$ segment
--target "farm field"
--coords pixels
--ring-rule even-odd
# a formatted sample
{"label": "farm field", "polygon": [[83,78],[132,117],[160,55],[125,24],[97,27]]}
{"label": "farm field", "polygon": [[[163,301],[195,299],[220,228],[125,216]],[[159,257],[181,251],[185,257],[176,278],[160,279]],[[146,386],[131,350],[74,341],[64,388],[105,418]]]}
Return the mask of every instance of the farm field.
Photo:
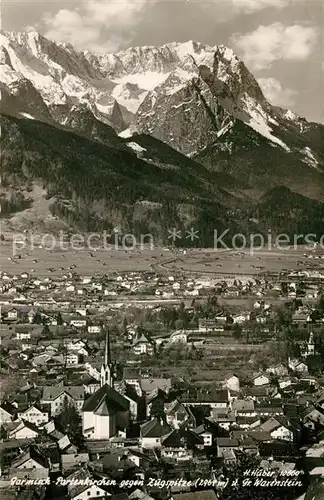
{"label": "farm field", "polygon": [[168,251],[164,251],[160,248],[150,249],[151,248],[129,250],[117,249],[92,251],[87,249],[63,249],[58,246],[52,250],[36,247],[32,248],[28,245],[24,248],[20,248],[18,244],[15,251],[13,242],[7,238],[0,246],[0,269],[9,273],[13,273],[18,274],[24,272],[32,273],[41,278],[48,276],[61,276],[72,270],[77,273],[85,275],[100,274],[107,274],[113,272],[148,271],[159,259],[166,260],[171,253]]}
{"label": "farm field", "polygon": [[[278,273],[284,270],[303,270],[313,264],[312,267],[324,268],[324,261],[320,257],[324,256],[324,251],[311,252],[302,247],[297,249],[285,249],[281,250],[275,249],[269,250],[267,249],[257,250],[253,255],[249,250],[239,251],[232,250],[224,251],[205,249],[189,252],[185,255],[181,255],[173,261],[160,264],[160,267],[171,270],[176,270],[191,273],[196,273],[208,275],[232,275],[236,277],[243,276],[254,276],[261,273],[268,272]],[[318,256],[318,259],[309,259],[303,255],[307,254]]]}
{"label": "farm field", "polygon": [[[27,272],[41,277],[52,276],[61,276],[72,270],[77,273],[86,274],[106,274],[114,272],[147,271],[154,271],[169,274],[185,274],[218,279],[234,276],[238,277],[242,276],[251,277],[267,271],[277,273],[285,269],[292,270],[301,270],[311,266],[315,269],[324,268],[323,250],[309,251],[304,248],[279,250],[258,250],[252,255],[249,250],[241,251],[206,249],[188,249],[184,251],[179,249],[156,247],[133,248],[127,250],[113,246],[107,249],[90,250],[86,248],[71,248],[67,246],[58,245],[51,249],[49,243],[45,246],[30,244],[27,240],[24,245],[19,242],[15,244],[12,235],[6,233],[0,247],[0,269],[9,273],[17,274]],[[305,253],[319,257],[311,259],[304,257]]]}

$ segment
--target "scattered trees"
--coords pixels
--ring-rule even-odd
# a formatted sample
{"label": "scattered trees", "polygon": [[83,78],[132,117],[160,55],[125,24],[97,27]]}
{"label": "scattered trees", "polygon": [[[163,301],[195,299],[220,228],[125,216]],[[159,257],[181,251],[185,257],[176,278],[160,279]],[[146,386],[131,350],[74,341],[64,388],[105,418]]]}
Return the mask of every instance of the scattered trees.
{"label": "scattered trees", "polygon": [[82,425],[81,418],[74,405],[69,402],[67,397],[65,397],[63,402],[63,406],[61,414],[59,416],[59,422],[67,434],[72,444],[76,445],[79,448],[81,448],[83,444]]}

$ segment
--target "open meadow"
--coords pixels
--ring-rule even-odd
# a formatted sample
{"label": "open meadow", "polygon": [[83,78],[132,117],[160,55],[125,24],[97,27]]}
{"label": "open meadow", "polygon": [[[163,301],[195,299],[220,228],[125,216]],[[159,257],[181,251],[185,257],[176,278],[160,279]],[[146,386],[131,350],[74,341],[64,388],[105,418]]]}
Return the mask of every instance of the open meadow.
{"label": "open meadow", "polygon": [[157,262],[167,260],[170,254],[169,251],[159,248],[149,249],[151,248],[126,250],[120,248],[116,249],[113,245],[111,249],[92,250],[81,248],[64,248],[59,244],[53,249],[48,249],[48,247],[32,246],[27,243],[25,247],[20,246],[7,237],[6,240],[1,242],[0,251],[0,266],[1,270],[10,273],[18,274],[24,272],[31,273],[41,278],[48,276],[61,276],[70,271],[83,275],[102,274],[108,274],[114,272],[147,271],[151,269]]}
{"label": "open meadow", "polygon": [[173,260],[161,264],[160,267],[172,271],[176,270],[186,273],[223,276],[253,276],[267,272],[276,273],[286,270],[304,270],[307,268],[312,268],[317,269],[324,268],[324,251],[317,250],[313,252],[305,250],[305,246],[295,249],[292,248],[267,250],[269,249],[256,250],[253,254],[249,249],[241,251],[234,250],[224,251],[209,249],[202,249],[198,251],[187,252],[186,255],[181,255]]}
{"label": "open meadow", "polygon": [[106,249],[97,245],[92,249],[81,247],[72,247],[66,243],[59,243],[52,249],[51,240],[43,240],[44,245],[32,243],[27,237],[23,243],[14,241],[12,234],[6,233],[0,247],[0,270],[10,273],[17,274],[25,272],[41,277],[52,276],[61,276],[70,271],[83,275],[94,274],[108,274],[113,272],[148,271],[155,271],[162,274],[185,274],[213,278],[246,276],[250,277],[267,272],[277,273],[286,270],[324,269],[324,249],[308,250],[304,247],[280,249],[267,249],[257,250],[253,253],[248,249],[242,251],[232,250],[206,249],[191,249],[183,250],[175,248],[152,247],[146,246],[126,249],[112,245]]}

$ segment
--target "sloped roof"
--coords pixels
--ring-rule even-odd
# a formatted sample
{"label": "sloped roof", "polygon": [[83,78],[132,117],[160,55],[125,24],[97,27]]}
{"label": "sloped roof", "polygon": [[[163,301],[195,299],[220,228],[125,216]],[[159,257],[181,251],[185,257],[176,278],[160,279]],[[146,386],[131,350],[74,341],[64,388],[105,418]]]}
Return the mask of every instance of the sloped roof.
{"label": "sloped roof", "polygon": [[[87,479],[91,480],[92,478],[91,474],[90,473],[87,469],[79,469],[79,470],[68,476],[67,479],[69,482],[67,487],[69,496],[72,499],[89,489],[89,484],[84,484]],[[73,480],[78,484],[74,484]]]}
{"label": "sloped roof", "polygon": [[170,378],[167,379],[163,378],[154,378],[144,377],[140,379],[140,385],[143,392],[149,393],[157,389],[160,389],[164,391],[164,392],[168,392],[171,388],[172,386],[172,382]]}
{"label": "sloped roof", "polygon": [[32,459],[45,468],[48,468],[48,462],[46,458],[40,454],[32,447],[30,447],[28,451],[19,456],[12,464],[13,467],[17,468],[22,465],[27,461],[30,459]]}
{"label": "sloped roof", "polygon": [[163,437],[162,442],[163,446],[168,447],[180,447],[185,445],[189,446],[202,445],[204,442],[203,437],[188,429],[180,428],[181,429],[176,429],[172,431],[167,435]]}
{"label": "sloped roof", "polygon": [[7,401],[3,401],[0,405],[0,407],[10,415],[13,416],[17,411],[17,409]]}
{"label": "sloped roof", "polygon": [[193,430],[189,429],[188,429],[186,433],[186,437],[187,445],[189,446],[193,446],[202,445],[204,444],[204,440],[203,437],[195,433]]}
{"label": "sloped roof", "polygon": [[262,386],[245,387],[243,390],[245,396],[250,396],[261,397],[268,396],[270,392],[271,388],[270,386],[266,385]]}
{"label": "sloped roof", "polygon": [[108,416],[110,413],[110,411],[108,407],[106,398],[104,397],[95,411],[96,416],[97,415]]}
{"label": "sloped roof", "polygon": [[150,438],[150,437],[154,438],[158,438],[164,436],[168,434],[172,431],[172,429],[169,425],[161,423],[161,421],[155,418],[151,420],[142,424],[140,428],[141,430],[141,436],[144,437]]}
{"label": "sloped roof", "polygon": [[199,389],[195,388],[182,394],[179,398],[180,401],[189,402],[214,403],[212,402],[224,403],[228,403],[229,399],[229,393],[227,389],[215,389],[213,388],[209,390],[205,389]]}
{"label": "sloped roof", "polygon": [[173,400],[175,401],[165,403],[165,411],[166,415],[175,415],[178,410],[178,409],[183,410],[184,406],[177,400]]}
{"label": "sloped roof", "polygon": [[249,436],[256,441],[262,441],[260,442],[266,441],[270,441],[272,440],[271,435],[267,432],[259,430],[254,430],[256,431],[248,431],[247,434]]}
{"label": "sloped roof", "polygon": [[237,439],[235,439],[224,437],[218,437],[216,441],[218,446],[225,447],[238,447],[239,445],[239,443]]}
{"label": "sloped roof", "polygon": [[52,401],[59,397],[64,392],[68,394],[75,400],[84,400],[84,386],[44,386],[43,391],[42,399],[45,401]]}
{"label": "sloped roof", "polygon": [[99,383],[98,380],[93,377],[87,373],[82,376],[82,384],[85,385],[90,385],[94,384],[94,385]]}
{"label": "sloped roof", "polygon": [[118,393],[119,393],[130,399],[135,402],[139,402],[141,398],[140,397],[136,392],[136,388],[132,385],[128,384],[124,381],[119,381],[121,382],[115,382],[114,386]]}
{"label": "sloped roof", "polygon": [[154,342],[147,337],[143,333],[138,339],[134,341],[133,346],[137,345],[141,343],[149,344],[153,346],[154,344]]}
{"label": "sloped roof", "polygon": [[270,457],[283,459],[287,460],[287,457],[291,457],[295,459],[302,455],[302,451],[297,447],[295,443],[289,442],[279,441],[274,441],[268,442],[262,442],[258,444],[259,453],[261,457]]}
{"label": "sloped roof", "polygon": [[29,429],[38,434],[39,432],[39,428],[35,425],[33,424],[28,421],[21,419],[18,423],[16,427],[10,431],[10,434],[17,432],[23,428],[25,427]]}
{"label": "sloped roof", "polygon": [[233,410],[242,411],[253,411],[255,408],[255,402],[252,400],[240,400],[238,399],[233,401],[232,406]]}
{"label": "sloped roof", "polygon": [[238,416],[236,419],[237,424],[239,425],[250,424],[260,421],[260,417],[256,416]]}
{"label": "sloped roof", "polygon": [[283,426],[289,429],[289,425],[286,419],[278,417],[272,417],[267,420],[267,421],[262,424],[261,423],[260,429],[265,432],[270,432],[270,433],[274,430]]}
{"label": "sloped roof", "polygon": [[153,498],[145,492],[142,491],[138,489],[137,489],[129,495],[129,498],[132,500],[153,500]]}
{"label": "sloped roof", "polygon": [[194,434],[200,435],[206,433],[206,432],[211,433],[210,431],[204,423],[193,429]]}
{"label": "sloped roof", "polygon": [[[125,411],[129,410],[129,403],[127,399],[110,386],[108,384],[104,384],[103,386],[94,393],[87,399],[85,401],[82,410],[86,412],[109,411],[107,412],[116,411]],[[98,413],[101,414],[108,414],[106,413]]]}
{"label": "sloped roof", "polygon": [[146,403],[149,404],[153,402],[155,400],[160,400],[164,402],[167,398],[167,395],[162,389],[158,388],[148,394],[146,398]]}

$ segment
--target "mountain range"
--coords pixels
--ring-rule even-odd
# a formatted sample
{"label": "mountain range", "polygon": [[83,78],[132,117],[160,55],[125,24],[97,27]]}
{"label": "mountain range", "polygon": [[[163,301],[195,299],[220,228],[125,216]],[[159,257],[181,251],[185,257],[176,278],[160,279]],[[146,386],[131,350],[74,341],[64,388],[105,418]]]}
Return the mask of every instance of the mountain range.
{"label": "mountain range", "polygon": [[[76,227],[85,231],[119,228],[123,232],[152,232],[160,242],[167,242],[170,228],[188,229],[195,226],[200,232],[199,246],[212,245],[214,229],[229,229],[231,233],[266,232],[270,226],[274,232],[314,232],[320,235],[324,220],[324,125],[312,123],[288,110],[277,107],[268,102],[255,78],[232,50],[224,46],[211,47],[197,42],[172,43],[159,47],[136,47],[114,54],[77,53],[71,45],[54,43],[35,32],[22,33],[0,32],[0,72],[2,135],[2,179],[1,192],[2,215],[10,227],[35,227],[53,230],[58,227]],[[180,239],[179,244],[189,243]]]}

